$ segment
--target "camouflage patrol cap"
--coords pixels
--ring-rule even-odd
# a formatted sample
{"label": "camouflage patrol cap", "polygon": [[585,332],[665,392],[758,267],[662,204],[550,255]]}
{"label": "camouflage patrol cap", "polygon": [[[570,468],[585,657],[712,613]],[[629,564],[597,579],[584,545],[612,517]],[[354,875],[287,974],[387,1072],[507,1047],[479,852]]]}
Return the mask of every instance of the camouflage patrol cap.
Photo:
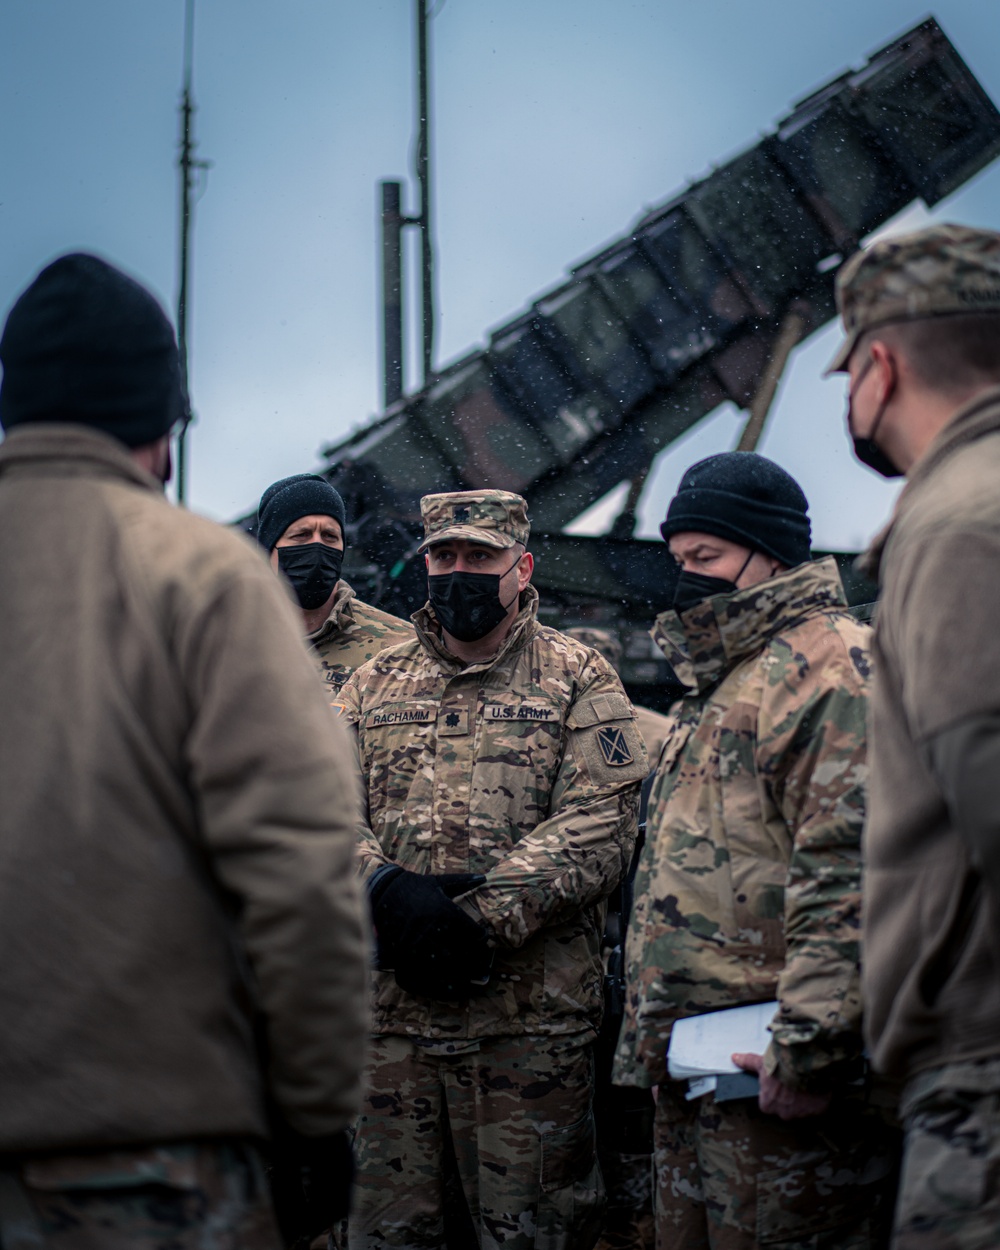
{"label": "camouflage patrol cap", "polygon": [[454,539],[463,539],[499,548],[508,548],[518,543],[526,544],[530,531],[526,502],[520,495],[500,490],[478,490],[427,495],[421,498],[421,510],[426,536],[417,551],[423,551],[432,544]]}
{"label": "camouflage patrol cap", "polygon": [[940,224],[909,234],[882,239],[854,255],[839,271],[836,287],[837,304],[847,336],[825,373],[844,371],[857,342],[866,331],[888,323],[958,314],[1000,313],[1000,233],[951,224]]}

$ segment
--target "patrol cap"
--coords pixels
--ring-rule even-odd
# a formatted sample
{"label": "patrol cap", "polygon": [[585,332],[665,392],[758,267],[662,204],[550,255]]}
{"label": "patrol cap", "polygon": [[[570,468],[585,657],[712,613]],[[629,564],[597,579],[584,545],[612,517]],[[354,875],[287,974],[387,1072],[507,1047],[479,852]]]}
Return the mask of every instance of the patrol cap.
{"label": "patrol cap", "polygon": [[498,490],[481,490],[427,495],[421,498],[421,511],[425,532],[424,539],[417,551],[423,551],[433,544],[447,540],[463,539],[499,548],[508,548],[518,543],[526,544],[530,531],[526,500],[515,493]]}
{"label": "patrol cap", "polygon": [[838,272],[835,297],[847,336],[825,374],[846,370],[848,359],[863,333],[887,323],[959,314],[1000,313],[1000,233],[952,224],[939,224],[912,233],[879,240],[853,256]]}

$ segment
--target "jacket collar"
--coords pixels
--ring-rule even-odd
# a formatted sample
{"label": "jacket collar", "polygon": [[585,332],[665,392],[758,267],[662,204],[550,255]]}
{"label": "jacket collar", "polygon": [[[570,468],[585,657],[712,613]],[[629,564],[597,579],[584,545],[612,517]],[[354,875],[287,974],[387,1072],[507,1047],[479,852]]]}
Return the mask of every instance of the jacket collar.
{"label": "jacket collar", "polygon": [[354,621],[353,602],[356,596],[351,586],[342,577],[338,583],[333,603],[328,617],[314,633],[307,636],[307,641],[315,645],[325,640],[333,634],[348,628]]}
{"label": "jacket collar", "polygon": [[874,538],[869,548],[857,561],[858,569],[873,580],[878,580],[884,551],[895,526],[908,511],[926,481],[934,475],[953,453],[987,435],[1000,431],[1000,386],[986,389],[957,411],[955,416],[933,441],[925,454],[910,471],[903,489],[898,498],[890,521]]}
{"label": "jacket collar", "polygon": [[539,599],[537,591],[530,583],[520,597],[520,609],[509,632],[496,653],[487,659],[473,664],[464,663],[447,650],[441,632],[441,627],[429,603],[412,615],[411,619],[419,642],[444,670],[451,673],[468,673],[486,671],[507,666],[512,667],[515,656],[530,640],[539,628],[536,617]]}
{"label": "jacket collar", "polygon": [[161,482],[138,465],[121,442],[102,432],[78,424],[46,422],[20,425],[7,434],[0,448],[0,477],[12,471],[26,471],[69,477],[98,477],[125,480],[160,494],[164,493]]}
{"label": "jacket collar", "polygon": [[804,617],[847,605],[835,559],[829,556],[818,562],[806,562],[786,572],[748,588],[726,595],[714,596],[680,614],[670,609],[659,616],[650,634],[670,663],[679,682],[690,691],[702,693],[714,687],[735,664],[757,653],[771,636],[800,622]]}

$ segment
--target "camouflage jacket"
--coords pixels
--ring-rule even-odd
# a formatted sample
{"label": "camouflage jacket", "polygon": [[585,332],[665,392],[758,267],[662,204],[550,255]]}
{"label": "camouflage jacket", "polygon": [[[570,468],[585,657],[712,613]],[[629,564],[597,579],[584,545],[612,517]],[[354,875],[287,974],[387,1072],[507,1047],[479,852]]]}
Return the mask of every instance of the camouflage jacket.
{"label": "camouflage jacket", "polygon": [[369,810],[360,845],[361,873],[367,879],[382,863],[393,862],[418,873],[483,872],[487,884],[462,898],[466,909],[489,928],[498,945],[491,987],[464,1005],[439,1003],[405,994],[389,972],[374,972],[374,1031],[434,1038],[573,1033],[598,1027],[602,1003],[601,941],[605,899],[620,879],[635,843],[638,790],[648,766],[629,702],[613,669],[596,651],[536,622],[537,593],[529,586],[510,634],[492,660],[465,666],[445,649],[431,609],[415,614],[416,639],[383,652],[353,675],[342,691],[345,718],[356,726]]}
{"label": "camouflage jacket", "polygon": [[316,653],[322,675],[331,697],[336,696],[352,672],[385,648],[413,638],[413,631],[410,624],[358,599],[349,584],[341,578],[330,614],[319,630],[306,638]]}
{"label": "camouflage jacket", "polygon": [[829,1066],[860,1053],[859,973],[860,845],[866,786],[866,681],[869,671],[869,629],[848,615],[836,566],[831,559],[798,567],[746,590],[710,599],[683,614],[664,613],[652,633],[689,692],[671,710],[673,726],[663,748],[651,796],[647,837],[636,880],[634,908],[627,942],[628,1002],[616,1060],[616,1083],[652,1085],[665,1078],[665,1050],[675,1018],[774,998],[780,1002],[766,1058],[768,1070],[792,1086],[821,1088]]}

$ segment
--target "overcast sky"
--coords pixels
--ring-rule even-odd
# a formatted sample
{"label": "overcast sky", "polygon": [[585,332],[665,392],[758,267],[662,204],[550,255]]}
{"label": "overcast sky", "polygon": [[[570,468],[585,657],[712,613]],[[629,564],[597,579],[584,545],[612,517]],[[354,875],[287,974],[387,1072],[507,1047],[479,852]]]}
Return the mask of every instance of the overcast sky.
{"label": "overcast sky", "polygon": [[[381,177],[410,177],[414,123],[413,0],[196,0],[195,50],[196,154],[212,162],[195,215],[190,346],[192,395],[199,420],[190,437],[190,499],[197,509],[224,520],[249,509],[272,479],[316,466],[318,449],[369,418],[379,407],[376,184]],[[665,0],[438,0],[432,24],[439,366],[462,354],[562,277],[569,266],[625,232],[639,215],[759,136],[799,99],[928,15],[907,0],[702,0],[697,4]],[[68,249],[96,250],[150,284],[172,312],[177,298],[178,144],[184,0],[9,0],[0,10],[0,238],[0,306],[5,310],[42,264]],[[890,510],[895,490],[852,461],[843,429],[843,384],[819,379],[839,335],[830,327],[797,349],[760,449],[796,474],[812,501],[816,545],[851,549],[862,544]],[[994,0],[940,0],[932,11],[993,100],[1000,100],[1000,27]],[[743,417],[722,409],[661,458],[641,505],[642,532],[653,535],[681,471],[697,458],[734,446]],[[934,217],[1000,228],[1000,164],[935,209]],[[928,219],[919,207],[906,216],[909,225]]]}

